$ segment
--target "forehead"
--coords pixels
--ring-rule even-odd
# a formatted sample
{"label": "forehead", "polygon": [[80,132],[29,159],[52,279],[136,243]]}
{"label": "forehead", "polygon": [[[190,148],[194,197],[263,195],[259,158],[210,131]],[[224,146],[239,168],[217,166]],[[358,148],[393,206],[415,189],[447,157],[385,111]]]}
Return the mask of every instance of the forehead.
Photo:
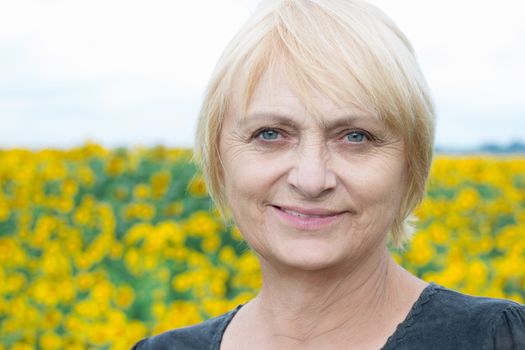
{"label": "forehead", "polygon": [[320,89],[313,86],[313,84],[303,84],[295,79],[290,79],[290,72],[286,70],[285,66],[282,62],[265,71],[256,83],[252,93],[246,104],[246,110],[240,114],[240,119],[244,119],[256,115],[276,115],[293,116],[297,118],[304,117],[312,117],[322,123],[343,116],[347,116],[363,118],[370,118],[378,122],[379,120],[375,113],[368,111],[364,108],[358,107],[357,104],[349,102],[342,102],[330,97]]}

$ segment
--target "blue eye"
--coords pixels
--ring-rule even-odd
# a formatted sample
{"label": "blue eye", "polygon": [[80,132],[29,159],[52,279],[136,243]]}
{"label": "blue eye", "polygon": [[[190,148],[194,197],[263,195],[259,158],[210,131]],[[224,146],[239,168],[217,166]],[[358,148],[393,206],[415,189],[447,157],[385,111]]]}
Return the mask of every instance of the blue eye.
{"label": "blue eye", "polygon": [[345,135],[346,140],[353,143],[360,143],[364,141],[367,137],[363,132],[354,131]]}
{"label": "blue eye", "polygon": [[279,136],[279,132],[275,130],[271,129],[265,129],[259,133],[259,137],[263,139],[264,140],[274,140],[278,138]]}

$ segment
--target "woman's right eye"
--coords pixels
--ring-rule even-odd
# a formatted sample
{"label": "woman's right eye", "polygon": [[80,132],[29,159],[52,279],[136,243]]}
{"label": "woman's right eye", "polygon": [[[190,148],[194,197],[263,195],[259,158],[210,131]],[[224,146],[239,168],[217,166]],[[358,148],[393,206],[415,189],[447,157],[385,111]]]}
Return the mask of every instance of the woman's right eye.
{"label": "woman's right eye", "polygon": [[274,129],[264,129],[257,134],[256,137],[265,141],[272,141],[277,139],[281,136],[279,131],[278,131]]}

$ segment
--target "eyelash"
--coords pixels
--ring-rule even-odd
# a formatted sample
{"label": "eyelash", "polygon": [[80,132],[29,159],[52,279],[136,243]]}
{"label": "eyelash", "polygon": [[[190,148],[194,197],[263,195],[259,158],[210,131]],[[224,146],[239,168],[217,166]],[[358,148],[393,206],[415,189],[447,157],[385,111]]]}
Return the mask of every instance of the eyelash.
{"label": "eyelash", "polygon": [[[268,127],[260,129],[254,133],[252,137],[253,139],[257,139],[263,142],[274,142],[280,138],[284,137],[285,133],[281,130],[275,128],[271,128]],[[262,138],[262,134],[265,132],[269,132],[268,131],[276,133],[278,138],[269,140],[265,139]]]}
{"label": "eyelash", "polygon": [[[374,136],[368,132],[360,129],[356,129],[354,130],[346,130],[339,139],[344,142],[351,144],[359,144],[363,143],[367,141],[378,142],[379,140]],[[270,143],[278,141],[285,137],[286,133],[280,129],[276,128],[265,127],[256,131],[251,138],[258,140],[265,143]],[[344,139],[349,135],[354,133],[363,135],[363,141],[359,142],[352,142]],[[276,133],[276,139],[263,139],[262,134],[269,131]]]}
{"label": "eyelash", "polygon": [[[345,131],[341,139],[346,142],[351,143],[356,143],[356,142],[352,142],[348,140],[344,140],[346,137],[352,134],[359,134],[363,135],[364,141],[376,141],[375,137],[370,134],[370,133],[363,130],[357,129],[355,130]],[[358,143],[362,143],[363,141],[361,142],[357,142]]]}

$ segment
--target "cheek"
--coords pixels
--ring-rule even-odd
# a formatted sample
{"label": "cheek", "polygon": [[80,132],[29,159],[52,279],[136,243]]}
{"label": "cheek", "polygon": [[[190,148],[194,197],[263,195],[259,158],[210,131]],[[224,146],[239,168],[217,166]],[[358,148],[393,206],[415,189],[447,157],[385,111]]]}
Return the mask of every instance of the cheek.
{"label": "cheek", "polygon": [[392,167],[378,167],[373,174],[370,174],[370,182],[368,187],[372,198],[375,198],[379,201],[389,201],[391,206],[399,201],[405,187],[404,172],[397,166]]}
{"label": "cheek", "polygon": [[346,159],[344,172],[339,171],[340,177],[344,184],[350,198],[356,201],[356,204],[364,210],[366,208],[375,208],[382,211],[397,210],[406,187],[406,179],[404,163],[396,158],[394,159],[363,158],[350,162]]}
{"label": "cheek", "polygon": [[233,209],[238,202],[256,197],[256,190],[260,185],[262,179],[256,171],[252,164],[244,162],[237,162],[232,166],[225,168],[225,190],[228,202],[229,202]]}
{"label": "cheek", "polygon": [[250,247],[256,251],[260,251],[264,244],[265,235],[263,234],[265,225],[264,218],[264,204],[270,196],[270,192],[272,188],[268,179],[271,166],[263,166],[251,157],[236,156],[235,162],[231,162],[232,158],[224,161],[225,184],[225,189],[226,199],[235,223],[242,233],[244,238]]}
{"label": "cheek", "polygon": [[224,169],[224,178],[225,190],[228,201],[232,204],[239,201],[252,200],[260,199],[266,197],[277,190],[277,186],[280,180],[286,172],[286,162],[279,160],[274,157],[263,156],[249,152],[244,152],[230,153],[223,159]]}

